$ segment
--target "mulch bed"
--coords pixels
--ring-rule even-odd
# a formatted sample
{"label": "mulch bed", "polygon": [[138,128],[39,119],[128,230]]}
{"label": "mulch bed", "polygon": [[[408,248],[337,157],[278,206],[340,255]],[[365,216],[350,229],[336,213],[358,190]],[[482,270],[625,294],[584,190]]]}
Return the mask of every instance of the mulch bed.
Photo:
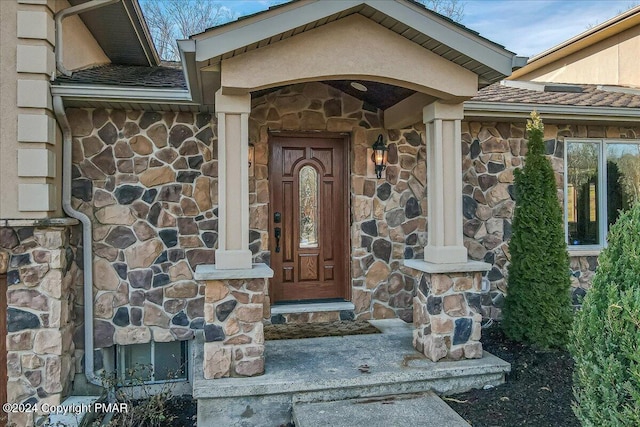
{"label": "mulch bed", "polygon": [[512,371],[507,376],[505,384],[488,390],[473,390],[466,393],[445,397],[445,402],[457,412],[474,427],[510,427],[514,426],[557,427],[576,427],[580,425],[571,408],[573,396],[572,384],[573,361],[568,351],[540,351],[528,345],[514,342],[506,338],[497,324],[483,331],[481,340],[485,350],[510,363]]}
{"label": "mulch bed", "polygon": [[312,338],[336,336],[358,335],[365,334],[376,334],[381,332],[369,323],[365,321],[337,321],[335,322],[324,322],[300,324],[277,324],[265,325],[264,330],[265,340],[278,340],[291,339]]}

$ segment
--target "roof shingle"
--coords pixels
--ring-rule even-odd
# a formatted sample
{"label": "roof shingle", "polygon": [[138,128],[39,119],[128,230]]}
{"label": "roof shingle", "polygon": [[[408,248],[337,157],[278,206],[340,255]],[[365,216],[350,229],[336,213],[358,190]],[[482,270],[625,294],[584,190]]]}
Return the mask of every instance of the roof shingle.
{"label": "roof shingle", "polygon": [[53,84],[65,85],[69,84],[92,85],[123,86],[132,87],[178,89],[182,89],[186,90],[187,86],[182,69],[164,66],[153,67],[118,65],[108,64],[83,70],[75,71],[70,77],[64,76],[58,76]]}

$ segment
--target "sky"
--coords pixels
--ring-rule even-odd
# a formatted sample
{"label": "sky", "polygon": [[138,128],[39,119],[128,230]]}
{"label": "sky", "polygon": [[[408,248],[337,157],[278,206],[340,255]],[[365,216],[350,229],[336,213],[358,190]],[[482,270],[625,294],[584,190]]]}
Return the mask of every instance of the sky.
{"label": "sky", "polygon": [[[542,52],[611,18],[639,2],[630,0],[458,0],[465,4],[464,15],[461,23],[486,38],[521,56],[532,56]],[[263,10],[280,1],[272,0],[221,0],[216,1],[239,15],[251,14]]]}

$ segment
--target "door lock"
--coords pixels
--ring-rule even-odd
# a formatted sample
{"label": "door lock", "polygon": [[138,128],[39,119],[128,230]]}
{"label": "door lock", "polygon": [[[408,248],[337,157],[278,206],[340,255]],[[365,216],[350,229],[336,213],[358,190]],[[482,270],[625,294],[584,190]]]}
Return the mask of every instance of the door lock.
{"label": "door lock", "polygon": [[279,227],[275,227],[274,232],[274,236],[276,240],[276,245],[275,252],[278,253],[280,252],[280,246],[281,228]]}

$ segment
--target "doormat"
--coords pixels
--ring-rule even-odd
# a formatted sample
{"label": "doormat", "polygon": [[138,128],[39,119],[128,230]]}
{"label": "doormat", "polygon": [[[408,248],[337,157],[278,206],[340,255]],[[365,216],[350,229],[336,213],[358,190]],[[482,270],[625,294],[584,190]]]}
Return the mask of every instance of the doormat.
{"label": "doormat", "polygon": [[337,321],[335,322],[323,322],[298,324],[294,323],[288,324],[273,324],[264,326],[264,335],[266,340],[276,340],[295,339],[356,335],[381,333],[382,332],[366,321]]}

